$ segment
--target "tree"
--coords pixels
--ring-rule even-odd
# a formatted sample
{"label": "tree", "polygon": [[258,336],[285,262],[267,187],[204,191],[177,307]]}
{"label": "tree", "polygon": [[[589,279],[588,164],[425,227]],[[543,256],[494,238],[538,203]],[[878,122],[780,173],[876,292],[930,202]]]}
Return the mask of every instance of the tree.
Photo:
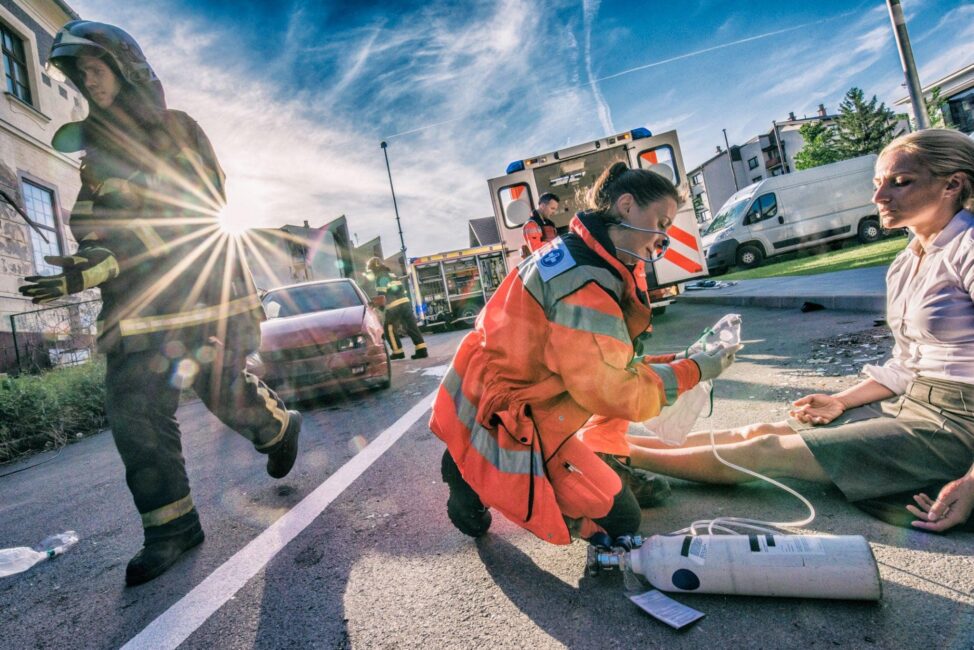
{"label": "tree", "polygon": [[935,128],[948,126],[945,122],[945,108],[947,103],[946,99],[941,97],[941,87],[937,86],[930,90],[930,98],[924,100],[927,113],[929,118],[930,126]]}
{"label": "tree", "polygon": [[835,143],[842,159],[877,153],[897,135],[894,112],[881,103],[877,106],[878,99],[875,95],[866,103],[862,89],[853,87],[846,93],[845,98],[840,105],[839,114],[836,119],[836,133]]}
{"label": "tree", "polygon": [[836,145],[835,129],[820,121],[805,123],[800,127],[799,132],[803,139],[803,146],[794,157],[795,166],[796,170],[803,170],[839,161],[843,158]]}

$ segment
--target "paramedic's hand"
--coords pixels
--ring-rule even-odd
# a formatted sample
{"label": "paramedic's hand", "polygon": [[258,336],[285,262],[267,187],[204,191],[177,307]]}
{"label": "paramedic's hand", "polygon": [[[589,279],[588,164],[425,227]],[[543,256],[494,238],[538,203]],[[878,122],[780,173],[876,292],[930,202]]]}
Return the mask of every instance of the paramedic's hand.
{"label": "paramedic's hand", "polygon": [[29,284],[19,286],[19,292],[26,297],[31,298],[34,304],[43,304],[64,296],[89,289],[117,276],[119,272],[117,260],[111,252],[102,248],[91,248],[71,256],[45,256],[45,261],[49,264],[63,268],[63,272],[52,276],[31,276],[24,278]]}
{"label": "paramedic's hand", "polygon": [[906,505],[907,510],[917,517],[916,521],[911,522],[914,527],[936,532],[941,532],[967,521],[974,509],[974,478],[969,471],[967,475],[944,486],[935,501],[925,494],[915,495],[914,499],[919,507],[912,505]]}
{"label": "paramedic's hand", "polygon": [[788,413],[799,422],[821,425],[829,423],[842,414],[846,409],[845,404],[835,396],[824,394],[810,394],[791,403],[795,408]]}
{"label": "paramedic's hand", "polygon": [[706,381],[716,378],[734,362],[736,352],[744,346],[739,344],[732,346],[722,346],[710,352],[699,352],[688,357],[697,364],[700,370],[700,381]]}

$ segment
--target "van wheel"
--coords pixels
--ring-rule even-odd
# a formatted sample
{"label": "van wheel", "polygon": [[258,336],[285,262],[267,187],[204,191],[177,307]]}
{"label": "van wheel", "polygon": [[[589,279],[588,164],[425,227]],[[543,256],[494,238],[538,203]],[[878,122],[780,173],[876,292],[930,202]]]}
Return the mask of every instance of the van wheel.
{"label": "van wheel", "polygon": [[882,236],[882,229],[878,221],[871,218],[861,221],[858,228],[858,240],[862,243],[871,243],[879,240]]}
{"label": "van wheel", "polygon": [[764,257],[763,251],[758,247],[752,244],[747,244],[737,248],[736,259],[738,265],[748,269],[757,267],[762,264]]}

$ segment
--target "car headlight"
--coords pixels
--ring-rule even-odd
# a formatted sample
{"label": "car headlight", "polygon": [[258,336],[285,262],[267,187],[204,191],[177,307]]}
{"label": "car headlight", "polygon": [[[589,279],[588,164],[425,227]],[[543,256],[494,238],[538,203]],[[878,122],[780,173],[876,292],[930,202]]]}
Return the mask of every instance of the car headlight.
{"label": "car headlight", "polygon": [[356,335],[358,336],[345,338],[338,341],[337,349],[341,352],[347,350],[361,348],[365,346],[365,337],[362,335]]}

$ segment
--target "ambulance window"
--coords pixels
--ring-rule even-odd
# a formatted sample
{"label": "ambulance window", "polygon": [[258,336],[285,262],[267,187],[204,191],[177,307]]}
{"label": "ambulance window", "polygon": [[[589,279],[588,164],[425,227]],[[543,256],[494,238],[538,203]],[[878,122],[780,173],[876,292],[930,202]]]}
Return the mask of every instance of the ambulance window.
{"label": "ambulance window", "polygon": [[640,168],[649,170],[659,174],[676,184],[680,182],[672,147],[668,145],[664,145],[658,147],[645,150],[639,153],[639,162]]}
{"label": "ambulance window", "polygon": [[533,203],[530,187],[525,183],[520,183],[515,185],[505,186],[498,190],[498,200],[504,217],[505,225],[510,228],[517,228],[527,221],[530,216]]}

